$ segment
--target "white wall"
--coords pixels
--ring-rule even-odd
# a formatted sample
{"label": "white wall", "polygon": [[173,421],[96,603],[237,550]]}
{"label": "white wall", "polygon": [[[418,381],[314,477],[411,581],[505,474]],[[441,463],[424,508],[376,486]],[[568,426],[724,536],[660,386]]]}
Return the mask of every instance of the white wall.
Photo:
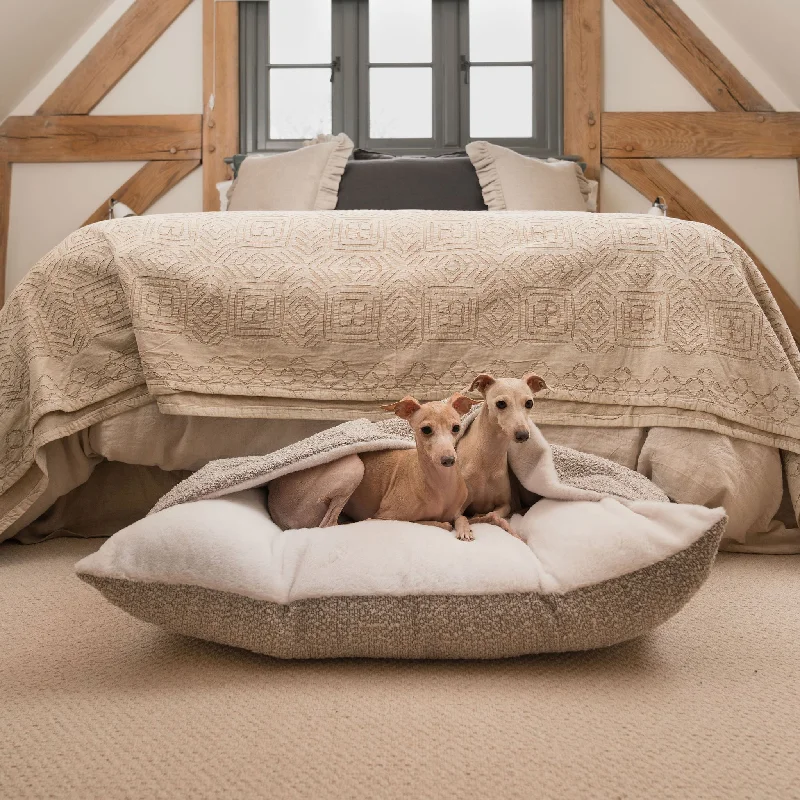
{"label": "white wall", "polygon": [[[800,203],[796,161],[684,160],[664,162],[734,228],[800,302]],[[12,289],[34,262],[75,228],[109,195],[142,165],[131,163],[15,165],[13,169],[7,288]],[[202,12],[200,0],[196,0],[95,109],[98,114],[197,113],[202,112]],[[605,110],[613,111],[674,110],[711,110],[706,102],[610,0],[604,0]],[[778,110],[797,110],[783,67],[774,77],[764,67],[794,63],[796,45],[780,60],[756,59],[755,52],[765,55],[764,30],[750,37],[744,36],[743,9],[752,8],[749,0],[731,0],[739,11],[725,22],[736,23],[737,38],[711,14],[729,9],[729,0],[678,0],[679,4]],[[134,0],[114,0],[79,40],[14,110],[15,114],[31,114]],[[603,171],[602,205],[605,211],[645,211],[652,198],[645,198],[608,171]],[[202,210],[201,171],[196,170],[150,209],[152,213]],[[760,15],[749,14],[748,26],[763,25]],[[771,6],[786,5],[786,0],[762,0]],[[787,10],[790,27],[797,19]],[[753,52],[745,46],[753,39]]]}
{"label": "white wall", "polygon": [[[143,162],[13,164],[7,268],[7,293],[18,283],[33,264],[76,228],[109,196],[142,166]],[[93,114],[144,114],[201,113],[203,108],[202,85],[202,0],[194,1],[95,109]],[[12,111],[14,115],[32,114],[130,5],[134,0],[114,0],[59,61]],[[147,213],[165,213],[202,210],[202,170],[197,169],[155,203]]]}
{"label": "white wall", "polygon": [[110,0],[31,0],[16,2],[4,0],[0,4],[2,12],[2,25],[0,29],[0,120],[6,117],[11,110],[57,61],[60,54],[71,46],[103,9],[110,4]]}
{"label": "white wall", "polygon": [[[785,94],[796,104],[800,104],[800,56],[797,51],[800,40],[800,2],[795,0],[751,0],[690,0],[699,4],[709,17],[713,17],[737,45],[747,50],[761,66],[767,70],[770,76]],[[687,0],[679,0],[682,6]]]}
{"label": "white wall", "polygon": [[[796,160],[728,159],[669,159],[662,162],[711,206],[747,243],[796,300],[800,302],[800,194],[798,190],[798,168]],[[606,111],[711,111],[711,107],[611,0],[604,0],[604,106]],[[677,0],[683,9],[778,111],[796,111],[795,103],[772,78],[696,0]],[[602,177],[601,202],[603,211],[644,211],[653,198],[643,197],[604,167]],[[751,15],[751,26],[761,24],[758,15]]]}

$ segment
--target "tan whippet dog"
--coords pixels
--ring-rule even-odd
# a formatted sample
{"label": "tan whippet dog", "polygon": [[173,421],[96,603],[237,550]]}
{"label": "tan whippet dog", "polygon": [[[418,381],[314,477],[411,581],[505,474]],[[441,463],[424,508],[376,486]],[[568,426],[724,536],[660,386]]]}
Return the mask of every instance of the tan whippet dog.
{"label": "tan whippet dog", "polygon": [[547,388],[545,381],[535,373],[528,373],[522,379],[508,378],[496,379],[488,374],[480,374],[473,381],[469,391],[479,391],[484,397],[483,406],[457,445],[460,469],[468,488],[468,499],[465,512],[471,523],[486,522],[497,525],[516,537],[521,538],[511,527],[505,518],[521,508],[518,488],[510,473],[508,462],[508,449],[530,439],[529,415],[534,403],[533,394]]}
{"label": "tan whippet dog", "polygon": [[417,448],[406,450],[388,450],[349,455],[330,463],[284,476],[269,484],[268,507],[273,519],[283,530],[312,527],[335,526],[341,513],[356,521],[368,519],[389,519],[418,522],[456,531],[457,539],[468,540],[474,538],[468,522],[462,513],[467,501],[467,487],[456,465],[455,439],[460,431],[460,419],[476,401],[456,393],[447,401],[421,404],[410,396],[383,408],[408,421],[414,433]]}

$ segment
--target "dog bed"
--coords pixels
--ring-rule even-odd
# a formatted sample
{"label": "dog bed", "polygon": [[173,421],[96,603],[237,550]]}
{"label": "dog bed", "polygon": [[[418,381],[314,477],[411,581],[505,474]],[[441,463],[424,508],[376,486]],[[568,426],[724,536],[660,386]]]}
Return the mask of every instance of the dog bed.
{"label": "dog bed", "polygon": [[373,520],[330,528],[281,531],[269,518],[263,486],[280,475],[335,459],[352,452],[414,446],[407,424],[399,420],[374,423],[357,419],[266,456],[214,461],[165,495],[150,515],[114,535],[95,553],[78,563],[77,573],[112,602],[137,617],[177,632],[284,658],[361,657],[440,658],[487,658],[588,649],[615,644],[644,634],[676,613],[705,581],[725,527],[725,510],[673,503],[643,476],[600,458],[548,444],[533,425],[531,440],[514,448],[509,460],[522,485],[543,498],[511,522],[526,541],[515,539],[494,525],[474,524],[475,542],[462,542],[446,531],[413,523]]}

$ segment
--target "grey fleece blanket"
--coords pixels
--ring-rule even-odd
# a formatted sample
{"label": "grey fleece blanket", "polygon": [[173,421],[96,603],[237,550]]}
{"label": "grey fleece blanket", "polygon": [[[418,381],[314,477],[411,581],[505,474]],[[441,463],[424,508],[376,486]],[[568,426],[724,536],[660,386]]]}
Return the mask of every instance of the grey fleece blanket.
{"label": "grey fleece blanket", "polygon": [[[393,418],[377,422],[360,419],[344,423],[267,455],[214,460],[176,486],[157,503],[150,514],[178,504],[219,497],[263,485],[284,475],[333,461],[348,454],[391,449],[410,449],[416,445],[409,424],[402,420]],[[555,500],[598,500],[609,496],[625,501],[653,501],[668,502],[668,497],[644,476],[608,460],[568,448],[549,444],[535,425],[531,424],[531,437],[527,442],[514,445],[509,453],[510,466],[522,485],[532,493]],[[469,436],[469,427],[477,412],[477,407],[464,420],[462,436]]]}

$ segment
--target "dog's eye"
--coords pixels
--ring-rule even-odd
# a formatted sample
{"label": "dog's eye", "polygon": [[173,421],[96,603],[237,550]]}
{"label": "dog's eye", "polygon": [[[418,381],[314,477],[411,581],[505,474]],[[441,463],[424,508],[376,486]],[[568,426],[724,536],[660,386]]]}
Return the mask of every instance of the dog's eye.
{"label": "dog's eye", "polygon": [[431,426],[423,426],[421,427],[421,431],[425,436],[431,435],[433,431]]}
{"label": "dog's eye", "polygon": [[508,406],[507,405],[506,401],[502,400],[498,400],[496,403],[496,407],[501,410],[506,408]]}
{"label": "dog's eye", "polygon": [[527,399],[525,403],[525,407],[530,410],[533,406],[533,402],[531,399]]}
{"label": "dog's eye", "polygon": [[460,425],[456,424],[457,425],[453,425],[452,430],[453,433],[456,434],[460,432]]}

